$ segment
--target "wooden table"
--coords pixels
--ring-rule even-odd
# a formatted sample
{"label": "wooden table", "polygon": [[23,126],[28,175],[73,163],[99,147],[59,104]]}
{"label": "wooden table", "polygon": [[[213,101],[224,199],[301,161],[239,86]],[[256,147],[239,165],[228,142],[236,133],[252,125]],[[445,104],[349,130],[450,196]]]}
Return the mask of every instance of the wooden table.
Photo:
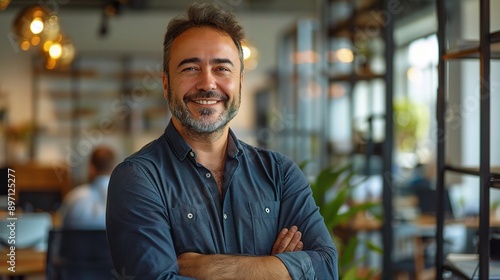
{"label": "wooden table", "polygon": [[0,275],[9,277],[11,279],[23,279],[24,276],[45,275],[46,257],[46,252],[32,249],[15,249],[15,272],[9,271],[10,264],[8,262],[10,257],[8,256],[9,252],[7,249],[2,249],[0,252]]}

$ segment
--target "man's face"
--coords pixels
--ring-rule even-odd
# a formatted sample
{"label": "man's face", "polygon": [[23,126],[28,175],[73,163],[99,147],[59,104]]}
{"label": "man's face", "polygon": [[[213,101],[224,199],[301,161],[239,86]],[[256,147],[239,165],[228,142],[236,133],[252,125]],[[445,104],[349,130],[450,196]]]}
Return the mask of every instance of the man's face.
{"label": "man's face", "polygon": [[179,121],[181,125],[198,133],[209,133],[222,130],[237,113],[240,105],[241,97],[241,86],[242,76],[237,47],[228,35],[212,28],[206,27],[197,27],[186,30],[172,42],[170,53],[169,72],[168,77],[163,76],[164,92],[169,102],[169,106],[173,116],[173,121]]}

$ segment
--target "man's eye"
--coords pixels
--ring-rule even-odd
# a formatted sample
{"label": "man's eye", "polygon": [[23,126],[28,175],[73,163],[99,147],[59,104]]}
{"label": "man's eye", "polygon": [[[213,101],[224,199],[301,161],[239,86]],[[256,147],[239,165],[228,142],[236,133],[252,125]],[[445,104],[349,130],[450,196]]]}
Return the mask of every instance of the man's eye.
{"label": "man's eye", "polygon": [[190,72],[195,71],[198,69],[194,67],[187,67],[182,70],[184,72]]}
{"label": "man's eye", "polygon": [[227,72],[231,70],[230,69],[226,67],[217,67],[216,70],[217,71]]}

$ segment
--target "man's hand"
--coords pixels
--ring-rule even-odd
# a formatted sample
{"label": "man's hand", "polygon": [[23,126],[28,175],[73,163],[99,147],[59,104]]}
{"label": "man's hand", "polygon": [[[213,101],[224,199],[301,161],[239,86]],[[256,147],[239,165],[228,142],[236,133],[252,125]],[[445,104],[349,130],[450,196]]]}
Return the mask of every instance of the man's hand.
{"label": "man's hand", "polygon": [[272,255],[281,253],[285,252],[289,252],[300,251],[303,247],[303,243],[301,240],[301,232],[299,231],[297,226],[292,226],[290,229],[284,228],[281,230],[273,246],[271,253]]}
{"label": "man's hand", "polygon": [[[187,252],[178,256],[179,275],[200,279],[291,279],[291,276],[281,260],[274,256],[242,256],[214,254],[200,254],[191,252]],[[285,228],[281,230],[273,246],[271,254],[273,255],[278,253],[300,251],[303,247],[303,242],[300,240],[302,235],[297,226],[293,226],[289,229]]]}

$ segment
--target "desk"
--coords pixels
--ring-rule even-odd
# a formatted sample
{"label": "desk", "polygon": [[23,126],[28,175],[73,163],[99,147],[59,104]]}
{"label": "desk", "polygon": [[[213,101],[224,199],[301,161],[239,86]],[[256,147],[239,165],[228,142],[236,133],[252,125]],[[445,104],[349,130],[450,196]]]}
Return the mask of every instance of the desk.
{"label": "desk", "polygon": [[32,249],[16,249],[15,254],[16,258],[15,263],[15,273],[8,270],[10,266],[8,262],[9,258],[7,255],[9,253],[5,248],[0,251],[0,276],[18,277],[22,279],[23,276],[36,275],[45,275],[46,257],[46,252]]}
{"label": "desk", "polygon": [[[466,279],[478,279],[478,268],[479,256],[476,254],[449,254],[446,259],[444,266],[445,268],[454,274]],[[500,261],[490,261],[489,268],[489,280],[500,280]]]}
{"label": "desk", "polygon": [[[475,217],[473,218],[466,218],[463,220],[465,225],[470,228],[479,228],[479,218]],[[500,217],[496,216],[491,216],[490,219],[489,225],[491,228],[496,227],[500,227]]]}

